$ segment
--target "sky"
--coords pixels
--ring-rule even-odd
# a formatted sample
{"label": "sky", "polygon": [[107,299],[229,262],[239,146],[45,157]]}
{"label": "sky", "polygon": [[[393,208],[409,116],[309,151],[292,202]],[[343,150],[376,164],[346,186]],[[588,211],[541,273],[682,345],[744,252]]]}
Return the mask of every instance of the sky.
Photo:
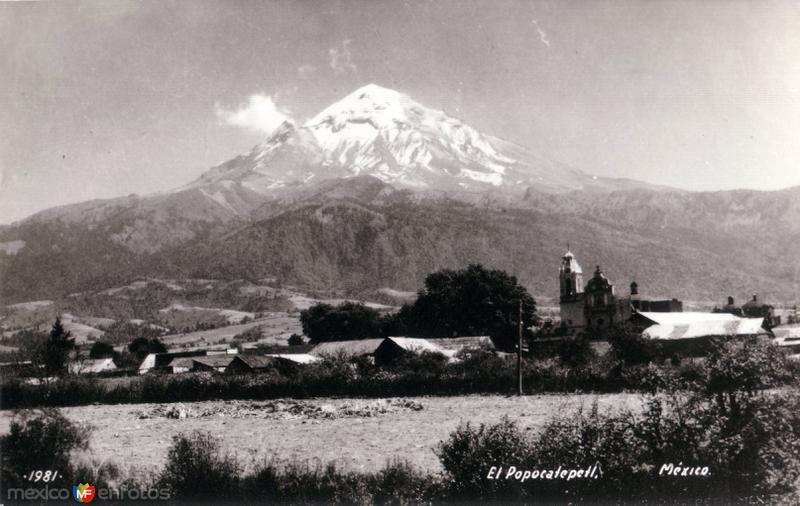
{"label": "sky", "polygon": [[213,166],[250,149],[286,118],[301,122],[364,84],[373,83],[406,93],[416,101],[459,118],[483,132],[521,144],[536,153],[597,175],[630,178],[692,190],[777,189],[800,184],[800,3],[792,1],[703,1],[628,0],[518,1],[503,0],[411,1],[354,0],[340,1],[68,1],[0,4],[0,223],[8,223],[45,208],[77,201],[159,191],[183,185]]}

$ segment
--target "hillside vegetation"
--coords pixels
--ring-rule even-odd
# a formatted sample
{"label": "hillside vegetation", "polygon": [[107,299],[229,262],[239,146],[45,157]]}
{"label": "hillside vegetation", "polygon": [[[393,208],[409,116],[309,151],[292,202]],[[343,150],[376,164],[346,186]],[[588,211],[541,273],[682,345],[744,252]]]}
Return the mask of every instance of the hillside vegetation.
{"label": "hillside vegetation", "polygon": [[599,263],[621,294],[634,278],[646,295],[716,302],[730,294],[742,299],[755,291],[773,302],[795,302],[800,259],[791,254],[800,242],[800,189],[771,192],[726,192],[706,193],[631,191],[602,194],[535,195],[513,205],[468,202],[447,198],[424,198],[391,188],[370,177],[321,186],[319,193],[307,192],[294,200],[267,203],[254,213],[254,221],[232,223],[221,232],[212,226],[201,228],[185,241],[150,252],[137,252],[115,240],[109,220],[89,224],[67,223],[58,219],[26,221],[0,232],[0,241],[24,240],[25,246],[14,254],[0,253],[0,292],[6,304],[122,285],[138,277],[153,276],[231,279],[271,277],[312,290],[341,290],[350,297],[386,286],[401,290],[417,291],[427,273],[443,268],[460,268],[475,262],[514,273],[534,296],[557,296],[556,268],[568,242],[587,271]]}

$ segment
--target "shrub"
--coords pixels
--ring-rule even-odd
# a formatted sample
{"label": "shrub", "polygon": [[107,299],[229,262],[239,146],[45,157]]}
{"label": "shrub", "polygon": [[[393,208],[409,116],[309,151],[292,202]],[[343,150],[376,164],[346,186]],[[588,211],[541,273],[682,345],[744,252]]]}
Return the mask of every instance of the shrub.
{"label": "shrub", "polygon": [[[694,369],[690,374],[698,379],[695,392],[680,392],[650,397],[643,411],[600,415],[595,404],[592,409],[552,419],[535,439],[528,442],[508,420],[487,428],[460,427],[441,445],[438,453],[454,493],[461,495],[468,493],[489,499],[521,498],[529,494],[544,502],[619,501],[644,500],[660,501],[745,502],[796,502],[800,471],[800,397],[797,393],[780,394],[766,389],[785,383],[786,375],[781,359],[767,343],[755,340],[725,342],[714,348],[702,370]],[[529,469],[586,468],[597,461],[602,471],[602,480],[544,480],[528,483],[524,488],[499,480],[486,480],[486,466],[499,462]],[[622,378],[657,390],[670,392],[677,384],[661,365],[648,364],[622,370]],[[662,464],[690,467],[708,467],[709,474],[697,476],[671,476],[660,473]]]}
{"label": "shrub", "polygon": [[436,376],[444,373],[449,359],[441,353],[428,351],[427,350],[419,353],[413,352],[404,353],[394,359],[390,364],[390,368],[396,371],[400,371],[411,374],[424,374],[428,376]]}
{"label": "shrub", "polygon": [[660,343],[642,337],[641,333],[628,324],[623,324],[611,328],[606,331],[606,337],[610,345],[613,356],[628,365],[634,365],[648,363],[661,357],[662,353]]}
{"label": "shrub", "polygon": [[286,467],[280,477],[280,500],[292,503],[330,504],[334,503],[357,504],[371,504],[367,477],[363,474],[340,472],[333,463],[323,466],[319,464],[311,468],[307,463],[303,464],[293,462]]}
{"label": "shrub", "polygon": [[482,423],[477,429],[469,423],[460,425],[446,441],[441,442],[435,450],[444,469],[448,487],[456,497],[473,498],[497,498],[514,494],[514,483],[503,480],[495,480],[487,478],[488,473],[492,466],[513,466],[524,467],[524,463],[530,459],[530,443],[516,424],[505,417],[500,423],[488,426]]}
{"label": "shrub", "polygon": [[242,492],[245,499],[250,500],[256,500],[263,503],[270,503],[279,501],[281,494],[282,476],[272,462],[266,461],[255,466],[253,471],[242,479],[241,484]]}
{"label": "shrub", "polygon": [[301,346],[305,344],[305,342],[302,336],[296,333],[291,335],[288,339],[288,345],[291,346]]}
{"label": "shrub", "polygon": [[378,474],[371,477],[369,487],[372,493],[372,502],[378,504],[388,504],[403,505],[420,504],[433,501],[441,491],[441,483],[433,476],[427,475],[414,468],[408,461],[396,459],[388,463]]}
{"label": "shrub", "polygon": [[195,432],[189,435],[179,434],[173,437],[173,443],[168,452],[166,465],[159,480],[163,487],[169,488],[174,498],[182,500],[206,500],[217,497],[233,499],[238,489],[241,468],[235,459],[226,455],[221,455],[219,442],[209,434]]}
{"label": "shrub", "polygon": [[83,442],[87,435],[56,409],[47,408],[36,411],[23,411],[11,421],[9,434],[0,438],[0,448],[2,455],[2,481],[5,486],[21,483],[23,476],[33,470],[55,470],[67,477],[73,476],[70,452]]}
{"label": "shrub", "polygon": [[786,354],[766,338],[751,337],[744,340],[729,340],[716,343],[708,358],[705,369],[706,373],[702,380],[706,393],[715,397],[722,411],[737,410],[742,397],[752,397],[757,391],[787,383],[791,377],[787,364]]}
{"label": "shrub", "polygon": [[515,371],[511,363],[492,351],[482,348],[460,350],[456,357],[458,361],[449,367],[451,374],[458,378],[461,390],[457,392],[453,391],[449,393],[480,392],[509,392],[514,384],[514,375]]}
{"label": "shrub", "polygon": [[572,367],[577,367],[584,366],[594,358],[596,354],[588,338],[584,336],[577,336],[579,337],[566,338],[560,341],[558,348],[558,354],[559,358],[563,364]]}
{"label": "shrub", "polygon": [[249,329],[241,333],[237,334],[233,336],[232,340],[236,341],[247,342],[254,342],[258,341],[263,338],[263,327],[257,326]]}

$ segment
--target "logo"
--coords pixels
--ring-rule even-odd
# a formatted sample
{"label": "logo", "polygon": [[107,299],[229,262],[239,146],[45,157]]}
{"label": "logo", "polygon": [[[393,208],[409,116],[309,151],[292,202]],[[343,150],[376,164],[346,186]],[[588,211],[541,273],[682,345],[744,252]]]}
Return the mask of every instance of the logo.
{"label": "logo", "polygon": [[96,488],[92,485],[86,483],[80,484],[73,486],[73,496],[76,502],[83,503],[87,503],[92,501],[95,497],[96,492]]}

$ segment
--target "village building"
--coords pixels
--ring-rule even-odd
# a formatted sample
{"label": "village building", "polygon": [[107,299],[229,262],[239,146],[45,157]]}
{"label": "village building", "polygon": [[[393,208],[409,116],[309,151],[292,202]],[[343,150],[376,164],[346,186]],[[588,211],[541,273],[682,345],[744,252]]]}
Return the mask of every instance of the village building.
{"label": "village building", "polygon": [[431,353],[436,353],[441,355],[447,357],[447,352],[442,348],[431,343],[426,339],[403,337],[386,337],[376,349],[373,354],[376,365],[385,365],[390,363],[402,356],[412,353],[418,354],[426,352]]}
{"label": "village building", "polygon": [[384,340],[376,337],[376,339],[369,339],[325,342],[313,347],[309,354],[319,357],[342,357],[348,359],[354,358],[360,356],[371,356]]}
{"label": "village building", "polygon": [[103,358],[101,359],[85,359],[72,362],[68,365],[68,370],[70,374],[81,375],[95,375],[115,371],[117,367],[112,358]]}
{"label": "village building", "polygon": [[560,299],[559,297],[562,327],[569,333],[604,330],[629,320],[634,312],[639,310],[650,311],[679,312],[683,310],[682,302],[676,299],[662,300],[650,300],[642,298],[638,291],[638,286],[635,281],[630,284],[630,295],[621,297],[616,294],[614,286],[605,275],[598,265],[588,282],[584,285],[582,268],[571,251],[567,251],[562,259],[559,271]]}
{"label": "village building", "polygon": [[677,352],[700,357],[710,351],[715,339],[723,339],[742,338],[752,336],[770,336],[769,331],[763,327],[764,319],[759,317],[755,318],[740,317],[726,313],[654,313],[637,313],[632,321],[639,325],[648,325],[642,331],[642,337],[646,339],[658,340],[662,345],[666,353]]}
{"label": "village building", "polygon": [[441,353],[450,361],[454,361],[461,350],[474,349],[496,350],[494,344],[489,336],[466,336],[454,338],[423,338],[392,336],[382,339],[371,339],[329,342],[319,344],[309,352],[313,357],[335,357],[339,356],[349,359],[360,356],[369,356],[379,365],[384,365],[390,363],[398,357],[407,353],[419,353],[424,352]]}
{"label": "village building", "polygon": [[173,363],[177,359],[200,357],[219,355],[234,355],[238,353],[238,349],[230,348],[226,345],[222,347],[210,347],[201,349],[179,350],[172,350],[161,353],[151,353],[145,356],[138,368],[138,374],[145,374],[152,371],[167,372],[165,373],[184,372],[194,369],[194,365],[189,361],[184,360]]}
{"label": "village building", "polygon": [[630,285],[630,300],[632,308],[636,311],[655,312],[683,312],[683,303],[676,298],[659,300],[647,299],[641,297],[638,292],[638,285],[634,280]]}
{"label": "village building", "polygon": [[305,365],[317,362],[321,360],[319,357],[310,354],[300,353],[296,353],[292,354],[268,354],[265,356],[281,361],[290,362],[296,364]]}
{"label": "village building", "polygon": [[446,355],[453,356],[464,350],[473,350],[482,349],[495,352],[496,348],[490,336],[463,336],[452,338],[427,338],[427,341],[443,349]]}
{"label": "village building", "polygon": [[166,373],[178,374],[187,372],[191,371],[194,365],[193,361],[193,357],[179,357],[173,359],[166,365],[158,369],[160,371]]}
{"label": "village building", "polygon": [[800,360],[800,326],[793,325],[791,326],[784,326],[772,329],[774,336],[773,343],[788,352],[788,358],[795,360]]}
{"label": "village building", "polygon": [[248,354],[242,354],[235,357],[227,367],[226,373],[231,374],[241,374],[270,372],[275,371],[285,373],[296,369],[296,368],[312,364],[321,360],[320,358],[309,354],[268,354],[264,355]]}
{"label": "village building", "polygon": [[767,330],[781,325],[781,317],[775,314],[775,308],[771,305],[759,300],[757,294],[753,294],[752,299],[740,306],[736,305],[733,296],[728,296],[726,304],[721,307],[715,307],[713,311],[716,313],[728,313],[743,317],[754,318],[764,318],[764,326]]}
{"label": "village building", "polygon": [[234,359],[236,355],[228,354],[220,354],[216,355],[210,355],[192,358],[192,366],[191,370],[194,372],[215,372],[224,373],[229,365]]}
{"label": "village building", "polygon": [[238,374],[261,373],[275,370],[275,358],[262,355],[237,355],[231,362],[226,371],[227,374],[237,375]]}

